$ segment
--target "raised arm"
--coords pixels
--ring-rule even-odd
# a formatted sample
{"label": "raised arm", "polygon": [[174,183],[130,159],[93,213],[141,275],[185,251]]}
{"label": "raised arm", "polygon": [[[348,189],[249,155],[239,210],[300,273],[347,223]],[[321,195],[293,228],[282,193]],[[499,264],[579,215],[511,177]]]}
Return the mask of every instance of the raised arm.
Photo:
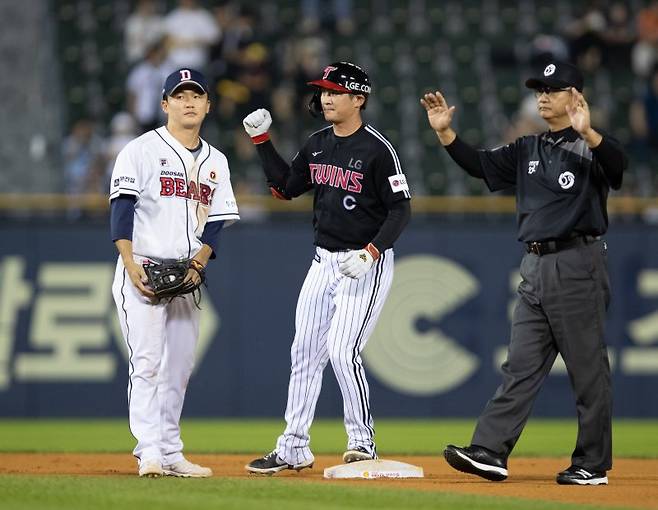
{"label": "raised arm", "polygon": [[[295,172],[291,167],[278,153],[270,139],[268,131],[272,121],[269,111],[265,109],[259,109],[246,116],[242,124],[256,146],[272,195],[278,199],[289,200],[306,192],[311,188],[310,181],[307,177],[302,166],[303,172]],[[294,163],[298,163],[299,154],[295,159]]]}

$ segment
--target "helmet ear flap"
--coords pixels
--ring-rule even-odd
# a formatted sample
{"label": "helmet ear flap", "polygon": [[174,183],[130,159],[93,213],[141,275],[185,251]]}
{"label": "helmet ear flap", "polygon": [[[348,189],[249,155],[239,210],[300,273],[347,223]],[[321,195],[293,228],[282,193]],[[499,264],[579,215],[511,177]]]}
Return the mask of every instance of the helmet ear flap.
{"label": "helmet ear flap", "polygon": [[320,117],[322,114],[321,93],[318,89],[313,95],[311,99],[308,104],[308,109],[311,115],[316,118]]}

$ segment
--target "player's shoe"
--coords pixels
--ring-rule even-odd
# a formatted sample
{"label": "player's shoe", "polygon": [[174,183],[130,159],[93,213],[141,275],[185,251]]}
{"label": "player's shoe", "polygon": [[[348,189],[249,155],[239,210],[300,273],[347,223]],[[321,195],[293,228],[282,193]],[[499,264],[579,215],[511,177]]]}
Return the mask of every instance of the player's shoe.
{"label": "player's shoe", "polygon": [[608,479],[605,471],[591,471],[572,465],[567,469],[559,473],[556,478],[556,483],[563,485],[608,485]]}
{"label": "player's shoe", "polygon": [[201,478],[210,477],[214,474],[211,469],[191,462],[186,459],[180,461],[169,465],[163,465],[163,475],[188,478]]}
{"label": "player's shoe", "polygon": [[146,460],[140,463],[138,472],[140,477],[155,478],[163,476],[164,474],[163,468],[161,462],[158,460]]}
{"label": "player's shoe", "polygon": [[250,472],[257,474],[272,475],[278,472],[288,469],[299,471],[306,468],[312,468],[314,463],[314,458],[299,464],[293,465],[289,464],[281,459],[275,450],[260,458],[255,459],[245,466],[245,469]]}
{"label": "player's shoe", "polygon": [[491,481],[501,481],[506,479],[508,475],[506,459],[483,447],[472,445],[465,447],[459,447],[452,445],[448,445],[444,451],[444,456],[449,465],[455,469],[462,472],[476,475]]}
{"label": "player's shoe", "polygon": [[372,460],[376,458],[374,454],[369,452],[366,448],[359,446],[345,451],[342,458],[344,463],[349,463],[368,460]]}

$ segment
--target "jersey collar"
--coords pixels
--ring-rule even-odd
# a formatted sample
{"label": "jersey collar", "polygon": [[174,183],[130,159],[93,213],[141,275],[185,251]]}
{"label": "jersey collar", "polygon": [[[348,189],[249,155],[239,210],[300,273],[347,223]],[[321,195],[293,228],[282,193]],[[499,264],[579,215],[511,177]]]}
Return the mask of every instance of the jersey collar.
{"label": "jersey collar", "polygon": [[[186,148],[176,139],[175,139],[167,129],[165,125],[157,129],[157,131],[177,153],[183,161],[186,168],[190,168],[195,164],[195,159],[191,152]],[[201,151],[199,154],[199,159],[208,152],[207,143],[200,137],[200,142],[202,146]]]}

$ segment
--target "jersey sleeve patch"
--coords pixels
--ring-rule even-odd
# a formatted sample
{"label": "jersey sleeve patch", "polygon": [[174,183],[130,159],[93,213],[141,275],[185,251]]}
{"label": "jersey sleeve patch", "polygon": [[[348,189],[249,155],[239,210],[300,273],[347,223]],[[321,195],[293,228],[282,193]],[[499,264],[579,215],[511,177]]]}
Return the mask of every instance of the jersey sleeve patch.
{"label": "jersey sleeve patch", "polygon": [[408,183],[404,174],[396,174],[388,177],[391,188],[394,193],[398,192],[409,191]]}

